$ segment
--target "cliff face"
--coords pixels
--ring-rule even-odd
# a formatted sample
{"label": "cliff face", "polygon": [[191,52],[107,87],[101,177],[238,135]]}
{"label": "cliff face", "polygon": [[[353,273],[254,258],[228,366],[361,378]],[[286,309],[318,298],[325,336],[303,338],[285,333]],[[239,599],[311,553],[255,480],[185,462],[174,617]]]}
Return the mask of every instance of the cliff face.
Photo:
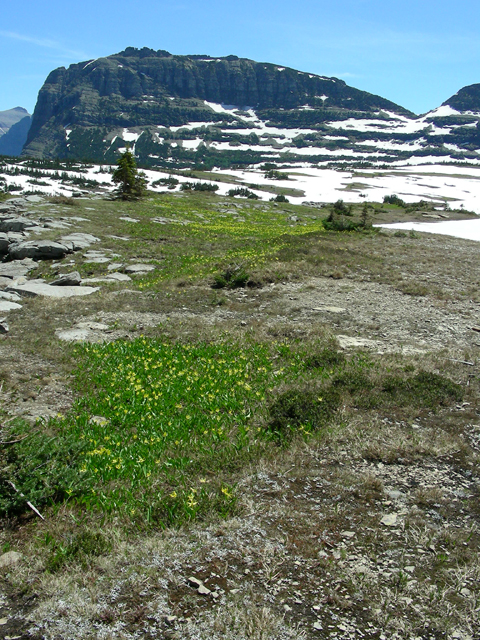
{"label": "cliff face", "polygon": [[[193,121],[212,122],[225,121],[225,115],[212,109],[206,102],[252,108],[258,111],[269,110],[269,116],[275,116],[279,110],[291,111],[299,109],[319,111],[325,115],[325,111],[373,112],[382,109],[397,113],[408,114],[406,110],[385,99],[350,87],[342,80],[309,74],[267,63],[260,63],[232,56],[217,59],[204,56],[175,56],[163,51],[129,48],[122,52],[108,57],[55,70],[48,77],[39,94],[25,150],[25,155],[72,157],[83,151],[98,159],[103,158],[106,144],[100,143],[113,129],[121,127],[180,126]],[[77,138],[81,133],[78,128],[84,129],[82,142],[72,139],[69,143],[65,131],[75,128]]]}

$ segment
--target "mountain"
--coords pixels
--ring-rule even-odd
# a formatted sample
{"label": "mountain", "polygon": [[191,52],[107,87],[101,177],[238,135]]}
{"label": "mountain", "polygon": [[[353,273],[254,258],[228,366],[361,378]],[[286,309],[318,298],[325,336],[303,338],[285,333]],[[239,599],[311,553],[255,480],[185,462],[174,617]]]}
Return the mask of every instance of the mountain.
{"label": "mountain", "polygon": [[25,143],[27,139],[28,132],[30,128],[32,117],[27,115],[11,126],[5,134],[0,137],[0,155],[11,156],[20,156]]}
{"label": "mountain", "polygon": [[161,50],[127,48],[122,53],[57,69],[49,75],[39,94],[23,155],[45,158],[87,159],[110,163],[130,144],[141,165],[176,168],[195,166],[223,168],[256,164],[301,163],[337,165],[373,165],[410,162],[417,163],[433,157],[446,161],[476,161],[480,145],[476,125],[480,116],[446,105],[420,117],[384,98],[350,87],[342,80],[303,72],[269,63],[261,63],[234,56],[214,58],[205,55],[177,56]]}
{"label": "mountain", "polygon": [[7,133],[10,128],[15,124],[24,118],[30,115],[27,110],[21,107],[15,107],[15,108],[3,111],[0,111],[0,138]]}

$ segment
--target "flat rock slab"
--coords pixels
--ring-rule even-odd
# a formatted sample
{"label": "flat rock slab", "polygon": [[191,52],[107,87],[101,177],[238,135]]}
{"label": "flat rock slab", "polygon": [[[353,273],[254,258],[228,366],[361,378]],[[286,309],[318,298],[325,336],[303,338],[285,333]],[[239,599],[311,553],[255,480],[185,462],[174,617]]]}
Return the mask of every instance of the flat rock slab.
{"label": "flat rock slab", "polygon": [[43,281],[35,280],[26,282],[25,284],[13,284],[7,288],[7,291],[17,293],[23,297],[31,297],[42,296],[60,298],[68,298],[78,296],[86,296],[99,290],[98,287],[61,286],[51,286]]}
{"label": "flat rock slab", "polygon": [[71,224],[63,221],[49,221],[42,223],[43,228],[52,229],[66,229],[72,226]]}
{"label": "flat rock slab", "polygon": [[30,203],[39,203],[43,202],[44,198],[41,196],[37,195],[33,194],[35,195],[30,195],[25,197],[25,200]]}
{"label": "flat rock slab", "polygon": [[22,309],[22,305],[19,304],[15,302],[6,300],[0,300],[0,312],[6,312],[14,310]]}
{"label": "flat rock slab", "polygon": [[112,272],[105,276],[106,279],[121,282],[125,282],[130,281],[133,279],[131,277],[126,274],[116,272]]}
{"label": "flat rock slab", "polygon": [[125,272],[128,274],[133,274],[146,273],[154,270],[157,268],[153,265],[145,264],[132,264],[134,265],[130,265],[125,268]]}
{"label": "flat rock slab", "polygon": [[125,274],[117,273],[112,273],[103,276],[84,279],[81,284],[83,286],[87,286],[91,284],[102,283],[125,282],[131,281],[132,279],[131,277]]}
{"label": "flat rock slab", "polygon": [[314,311],[319,312],[338,313],[344,313],[348,310],[346,309],[341,307],[331,306],[324,306],[320,307],[316,307],[311,310]]}
{"label": "flat rock slab", "polygon": [[122,216],[124,217],[119,217],[120,220],[129,222],[134,223],[138,223],[139,221],[140,220],[136,219],[126,216]]}
{"label": "flat rock slab", "polygon": [[40,260],[43,259],[60,259],[72,251],[69,246],[52,241],[28,241],[12,244],[9,248],[9,255],[14,259],[21,259],[28,258]]}
{"label": "flat rock slab", "polygon": [[85,256],[85,261],[89,263],[98,264],[103,264],[107,263],[111,261],[111,258],[104,256],[94,256],[96,257],[89,256]]}
{"label": "flat rock slab", "polygon": [[97,242],[100,242],[100,239],[90,234],[84,233],[72,233],[61,238],[62,243],[67,243],[72,246],[72,251],[77,251],[82,250]]}
{"label": "flat rock slab", "polygon": [[29,272],[37,267],[36,262],[29,258],[21,260],[14,260],[10,262],[0,264],[0,277],[13,278],[11,279],[26,276]]}

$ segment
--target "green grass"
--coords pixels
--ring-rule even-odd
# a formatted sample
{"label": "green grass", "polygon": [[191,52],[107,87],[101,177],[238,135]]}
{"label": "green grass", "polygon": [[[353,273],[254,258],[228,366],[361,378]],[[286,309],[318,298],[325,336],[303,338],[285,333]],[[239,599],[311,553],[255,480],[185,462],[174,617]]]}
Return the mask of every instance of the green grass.
{"label": "green grass", "polygon": [[[221,341],[213,342],[183,343],[142,336],[134,340],[76,347],[75,387],[81,396],[68,414],[38,425],[37,431],[3,451],[0,481],[0,508],[8,514],[24,511],[28,499],[39,508],[70,501],[90,510],[160,526],[187,521],[214,512],[221,515],[235,513],[237,497],[231,478],[243,465],[258,458],[278,442],[324,433],[341,407],[367,411],[374,408],[389,416],[425,408],[435,411],[463,399],[463,388],[443,376],[429,372],[385,369],[381,360],[362,353],[347,358],[330,344],[304,345],[295,341],[271,343]],[[28,427],[19,425],[15,437],[28,433]],[[18,493],[8,483],[14,482]]]}

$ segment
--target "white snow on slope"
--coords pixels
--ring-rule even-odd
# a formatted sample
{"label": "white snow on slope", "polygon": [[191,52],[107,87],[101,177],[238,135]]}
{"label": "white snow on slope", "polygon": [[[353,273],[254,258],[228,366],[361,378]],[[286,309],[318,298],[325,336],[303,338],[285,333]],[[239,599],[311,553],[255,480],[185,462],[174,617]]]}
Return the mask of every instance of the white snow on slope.
{"label": "white snow on slope", "polygon": [[432,233],[466,239],[480,241],[480,220],[471,219],[473,220],[446,221],[429,223],[410,222],[386,225],[377,225],[386,228],[404,230],[412,230],[422,232]]}

